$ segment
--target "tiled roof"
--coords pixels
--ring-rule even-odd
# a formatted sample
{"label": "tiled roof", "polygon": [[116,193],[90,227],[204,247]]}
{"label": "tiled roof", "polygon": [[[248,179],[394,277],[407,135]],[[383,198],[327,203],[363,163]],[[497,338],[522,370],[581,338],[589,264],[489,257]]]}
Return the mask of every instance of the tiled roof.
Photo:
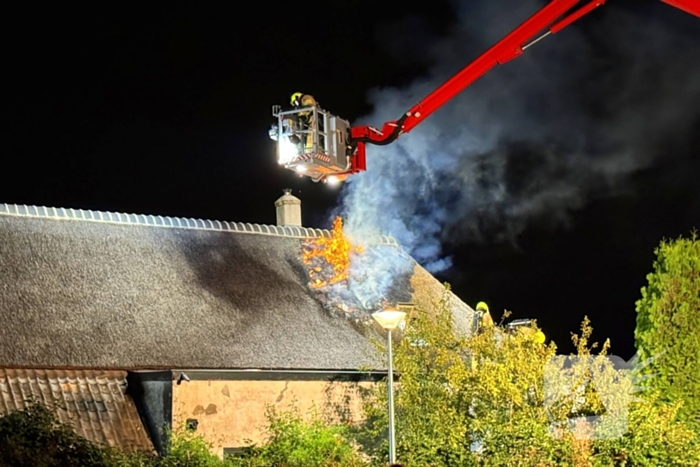
{"label": "tiled roof", "polygon": [[[331,237],[331,232],[329,230],[290,226],[279,226],[200,219],[183,218],[138,214],[132,214],[86,210],[80,209],[21,205],[0,203],[0,215],[12,215],[26,217],[89,221],[107,223],[159,227],[182,228],[204,230],[281,236],[299,238]],[[387,236],[379,236],[379,243],[397,246],[395,239]]]}
{"label": "tiled roof", "polygon": [[50,407],[55,407],[59,418],[62,422],[73,427],[79,435],[97,443],[119,448],[125,452],[142,451],[152,452],[154,448],[142,424],[133,401],[125,392],[127,372],[118,371],[33,370],[32,370],[0,368],[0,415],[28,407],[29,399],[37,399]]}

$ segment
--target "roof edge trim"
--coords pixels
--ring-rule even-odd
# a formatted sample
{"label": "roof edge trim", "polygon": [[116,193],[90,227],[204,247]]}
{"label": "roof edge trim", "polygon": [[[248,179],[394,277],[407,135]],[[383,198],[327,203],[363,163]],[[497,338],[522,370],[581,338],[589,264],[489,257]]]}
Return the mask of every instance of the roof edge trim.
{"label": "roof edge trim", "polygon": [[[240,233],[297,238],[308,238],[331,237],[330,230],[301,227],[266,225],[224,221],[173,217],[155,215],[133,214],[78,209],[23,205],[0,203],[0,215],[4,215],[59,220],[74,220],[125,225],[171,228],[179,228],[212,231]],[[382,236],[378,239],[381,244],[399,246],[394,237]]]}

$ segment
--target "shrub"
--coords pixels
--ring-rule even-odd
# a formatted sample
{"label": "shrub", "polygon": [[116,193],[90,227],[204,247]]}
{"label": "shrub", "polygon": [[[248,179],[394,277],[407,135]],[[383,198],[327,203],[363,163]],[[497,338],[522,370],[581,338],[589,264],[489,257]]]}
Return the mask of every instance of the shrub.
{"label": "shrub", "polygon": [[700,241],[695,233],[690,238],[681,238],[671,241],[663,241],[655,251],[656,255],[652,273],[647,275],[648,285],[642,289],[642,298],[636,302],[637,313],[636,344],[642,358],[648,358],[661,354],[649,367],[649,372],[659,374],[650,380],[650,386],[667,402],[682,402],[678,415],[688,422],[700,434],[700,370],[700,340],[698,336],[700,332]]}
{"label": "shrub", "polygon": [[34,402],[24,409],[14,411],[0,418],[0,466],[22,466],[45,467],[55,466],[72,467],[102,467],[119,457],[119,454],[109,449],[100,447],[81,437],[69,426],[61,424],[55,412],[39,402]]}
{"label": "shrub", "polygon": [[259,446],[251,446],[243,456],[231,459],[232,465],[243,467],[257,467],[278,465],[288,467],[358,467],[367,465],[348,438],[348,428],[343,425],[328,424],[314,408],[309,414],[308,420],[304,420],[296,406],[292,405],[288,411],[279,411],[272,406],[268,407],[266,416],[269,423],[266,442]]}

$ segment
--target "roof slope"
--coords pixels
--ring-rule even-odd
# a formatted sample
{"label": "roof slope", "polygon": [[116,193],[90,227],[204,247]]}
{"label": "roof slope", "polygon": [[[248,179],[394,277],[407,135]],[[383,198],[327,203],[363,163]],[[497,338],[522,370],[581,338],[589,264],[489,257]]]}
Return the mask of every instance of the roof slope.
{"label": "roof slope", "polygon": [[[301,260],[302,242],[306,237],[328,235],[325,231],[138,216],[0,205],[0,317],[3,323],[3,338],[0,342],[0,365],[13,367],[116,368],[127,369],[168,368],[355,369],[364,365],[380,369],[385,365],[365,336],[368,329],[328,313],[308,284],[308,275]],[[392,301],[412,301],[409,278],[394,289]],[[389,238],[381,238],[382,248],[398,249]]]}
{"label": "roof slope", "polygon": [[127,372],[115,371],[30,370],[0,369],[0,414],[7,414],[15,410],[22,410],[28,406],[32,399],[36,399],[48,406],[55,408],[60,421],[72,427],[78,435],[96,443],[118,448],[127,453],[137,451],[153,452],[154,448],[142,424],[133,401],[125,393]]}

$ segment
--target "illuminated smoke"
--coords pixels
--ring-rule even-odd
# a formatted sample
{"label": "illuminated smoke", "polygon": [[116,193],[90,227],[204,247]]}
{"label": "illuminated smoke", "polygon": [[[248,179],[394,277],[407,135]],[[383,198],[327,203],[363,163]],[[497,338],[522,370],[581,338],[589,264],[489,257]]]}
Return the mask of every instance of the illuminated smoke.
{"label": "illuminated smoke", "polygon": [[[530,225],[566,226],[570,211],[580,208],[594,196],[610,196],[625,189],[625,179],[635,171],[650,167],[657,159],[675,157],[664,149],[669,141],[682,146],[700,126],[700,28],[696,19],[659,2],[648,7],[606,5],[566,30],[541,42],[513,62],[497,67],[407,135],[387,147],[368,146],[368,171],[350,178],[342,193],[342,205],[332,214],[346,217],[346,227],[356,237],[379,233],[393,236],[414,258],[432,272],[448,270],[452,261],[443,255],[443,246],[475,241],[513,241]],[[432,65],[427,76],[404,89],[376,89],[368,96],[377,111],[359,122],[377,126],[400,115],[542,6],[543,2],[528,0],[519,2],[494,1],[460,2],[458,27],[447,37],[424,48]],[[370,271],[385,278],[373,293],[380,295],[393,274],[391,268],[406,269],[409,260],[379,257],[354,267],[359,275]],[[407,57],[421,37],[393,45],[398,55]],[[415,34],[416,28],[404,30],[406,39]],[[393,28],[395,38],[403,39],[399,27]]]}

